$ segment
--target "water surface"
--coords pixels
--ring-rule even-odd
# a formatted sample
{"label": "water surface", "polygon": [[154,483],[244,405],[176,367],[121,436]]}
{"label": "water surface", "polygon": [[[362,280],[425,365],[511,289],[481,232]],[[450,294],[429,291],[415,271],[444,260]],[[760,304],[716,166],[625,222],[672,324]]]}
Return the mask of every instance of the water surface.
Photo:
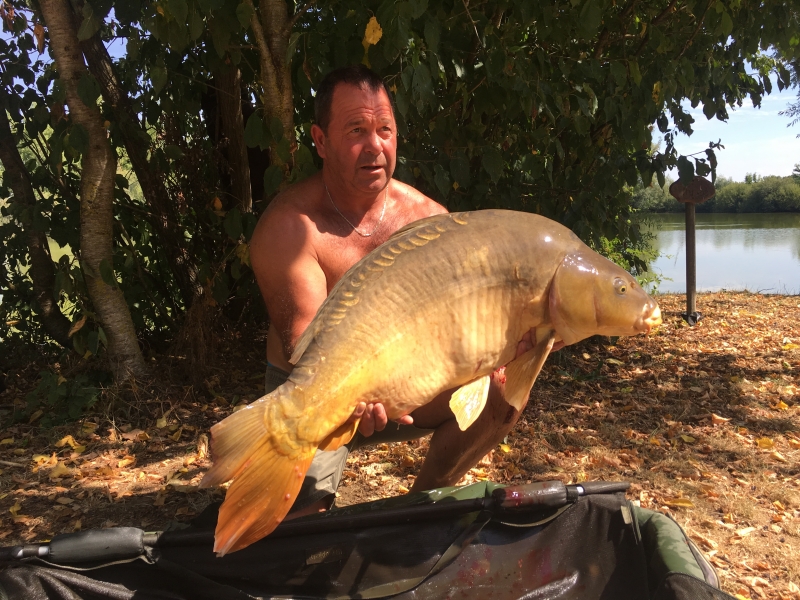
{"label": "water surface", "polygon": [[[697,291],[742,290],[765,293],[800,293],[800,213],[789,213],[749,214],[696,214]],[[650,214],[650,229],[655,235],[653,245],[661,254],[651,267],[664,279],[657,288],[661,293],[686,292],[685,215],[681,214]]]}

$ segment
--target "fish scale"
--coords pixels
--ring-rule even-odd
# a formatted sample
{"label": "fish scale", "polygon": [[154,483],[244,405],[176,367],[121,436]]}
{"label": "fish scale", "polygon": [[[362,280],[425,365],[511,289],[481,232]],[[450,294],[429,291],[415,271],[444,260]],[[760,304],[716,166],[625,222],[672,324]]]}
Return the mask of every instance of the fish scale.
{"label": "fish scale", "polygon": [[[594,334],[627,335],[648,331],[661,320],[658,308],[627,272],[592,251],[568,229],[541,216],[510,211],[488,210],[435,216],[407,226],[352,267],[336,284],[299,340],[290,362],[296,365],[286,384],[211,428],[214,464],[200,484],[205,487],[234,479],[220,511],[214,550],[221,554],[239,549],[270,533],[288,511],[300,487],[297,475],[305,473],[317,448],[334,449],[352,439],[358,423],[347,423],[358,402],[382,402],[391,420],[409,414],[446,390],[454,390],[449,405],[462,431],[475,422],[485,404],[489,374],[507,364],[505,398],[517,411],[523,408],[534,381],[556,340],[569,344]],[[519,341],[531,330],[533,347],[516,358]]]}

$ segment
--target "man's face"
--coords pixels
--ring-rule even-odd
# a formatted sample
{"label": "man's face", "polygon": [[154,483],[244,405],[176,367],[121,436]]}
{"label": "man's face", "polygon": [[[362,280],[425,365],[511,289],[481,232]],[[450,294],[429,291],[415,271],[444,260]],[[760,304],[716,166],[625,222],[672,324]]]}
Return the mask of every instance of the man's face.
{"label": "man's face", "polygon": [[389,98],[383,89],[374,92],[345,84],[340,84],[335,88],[331,105],[330,121],[325,132],[316,125],[312,128],[312,134],[319,154],[325,161],[326,172],[337,180],[338,187],[358,195],[379,193],[388,183],[395,168],[397,143],[395,122]]}

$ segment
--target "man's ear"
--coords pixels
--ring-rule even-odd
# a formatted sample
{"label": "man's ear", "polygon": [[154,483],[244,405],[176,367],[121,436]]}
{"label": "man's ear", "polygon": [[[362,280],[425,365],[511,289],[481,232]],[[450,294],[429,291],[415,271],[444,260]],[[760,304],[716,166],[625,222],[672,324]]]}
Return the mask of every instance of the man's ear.
{"label": "man's ear", "polygon": [[311,131],[311,135],[315,145],[318,154],[322,159],[326,159],[326,151],[325,142],[326,144],[325,134],[322,128],[316,124],[312,124]]}

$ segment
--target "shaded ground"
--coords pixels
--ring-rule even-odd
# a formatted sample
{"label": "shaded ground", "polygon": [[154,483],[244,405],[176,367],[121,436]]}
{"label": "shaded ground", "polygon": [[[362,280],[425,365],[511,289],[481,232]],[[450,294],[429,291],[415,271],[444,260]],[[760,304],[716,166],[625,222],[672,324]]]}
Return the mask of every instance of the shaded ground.
{"label": "shaded ground", "polygon": [[[653,336],[621,339],[593,338],[550,357],[524,415],[512,434],[463,479],[463,484],[486,478],[497,481],[586,480],[626,480],[633,483],[629,497],[645,507],[671,514],[695,540],[719,571],[723,589],[746,598],[800,598],[800,316],[800,297],[720,293],[699,296],[698,307],[707,317],[692,329],[680,319],[683,296],[660,296],[665,322]],[[46,539],[59,532],[129,524],[157,531],[173,520],[187,521],[222,493],[195,488],[207,465],[207,429],[239,404],[259,397],[263,382],[263,331],[260,337],[234,335],[202,386],[107,393],[101,409],[75,425],[45,430],[33,425],[18,425],[0,430],[0,545]],[[406,492],[426,451],[426,440],[367,448],[350,456],[338,503],[343,505]],[[39,369],[9,374],[0,401],[0,410],[23,401]]]}

